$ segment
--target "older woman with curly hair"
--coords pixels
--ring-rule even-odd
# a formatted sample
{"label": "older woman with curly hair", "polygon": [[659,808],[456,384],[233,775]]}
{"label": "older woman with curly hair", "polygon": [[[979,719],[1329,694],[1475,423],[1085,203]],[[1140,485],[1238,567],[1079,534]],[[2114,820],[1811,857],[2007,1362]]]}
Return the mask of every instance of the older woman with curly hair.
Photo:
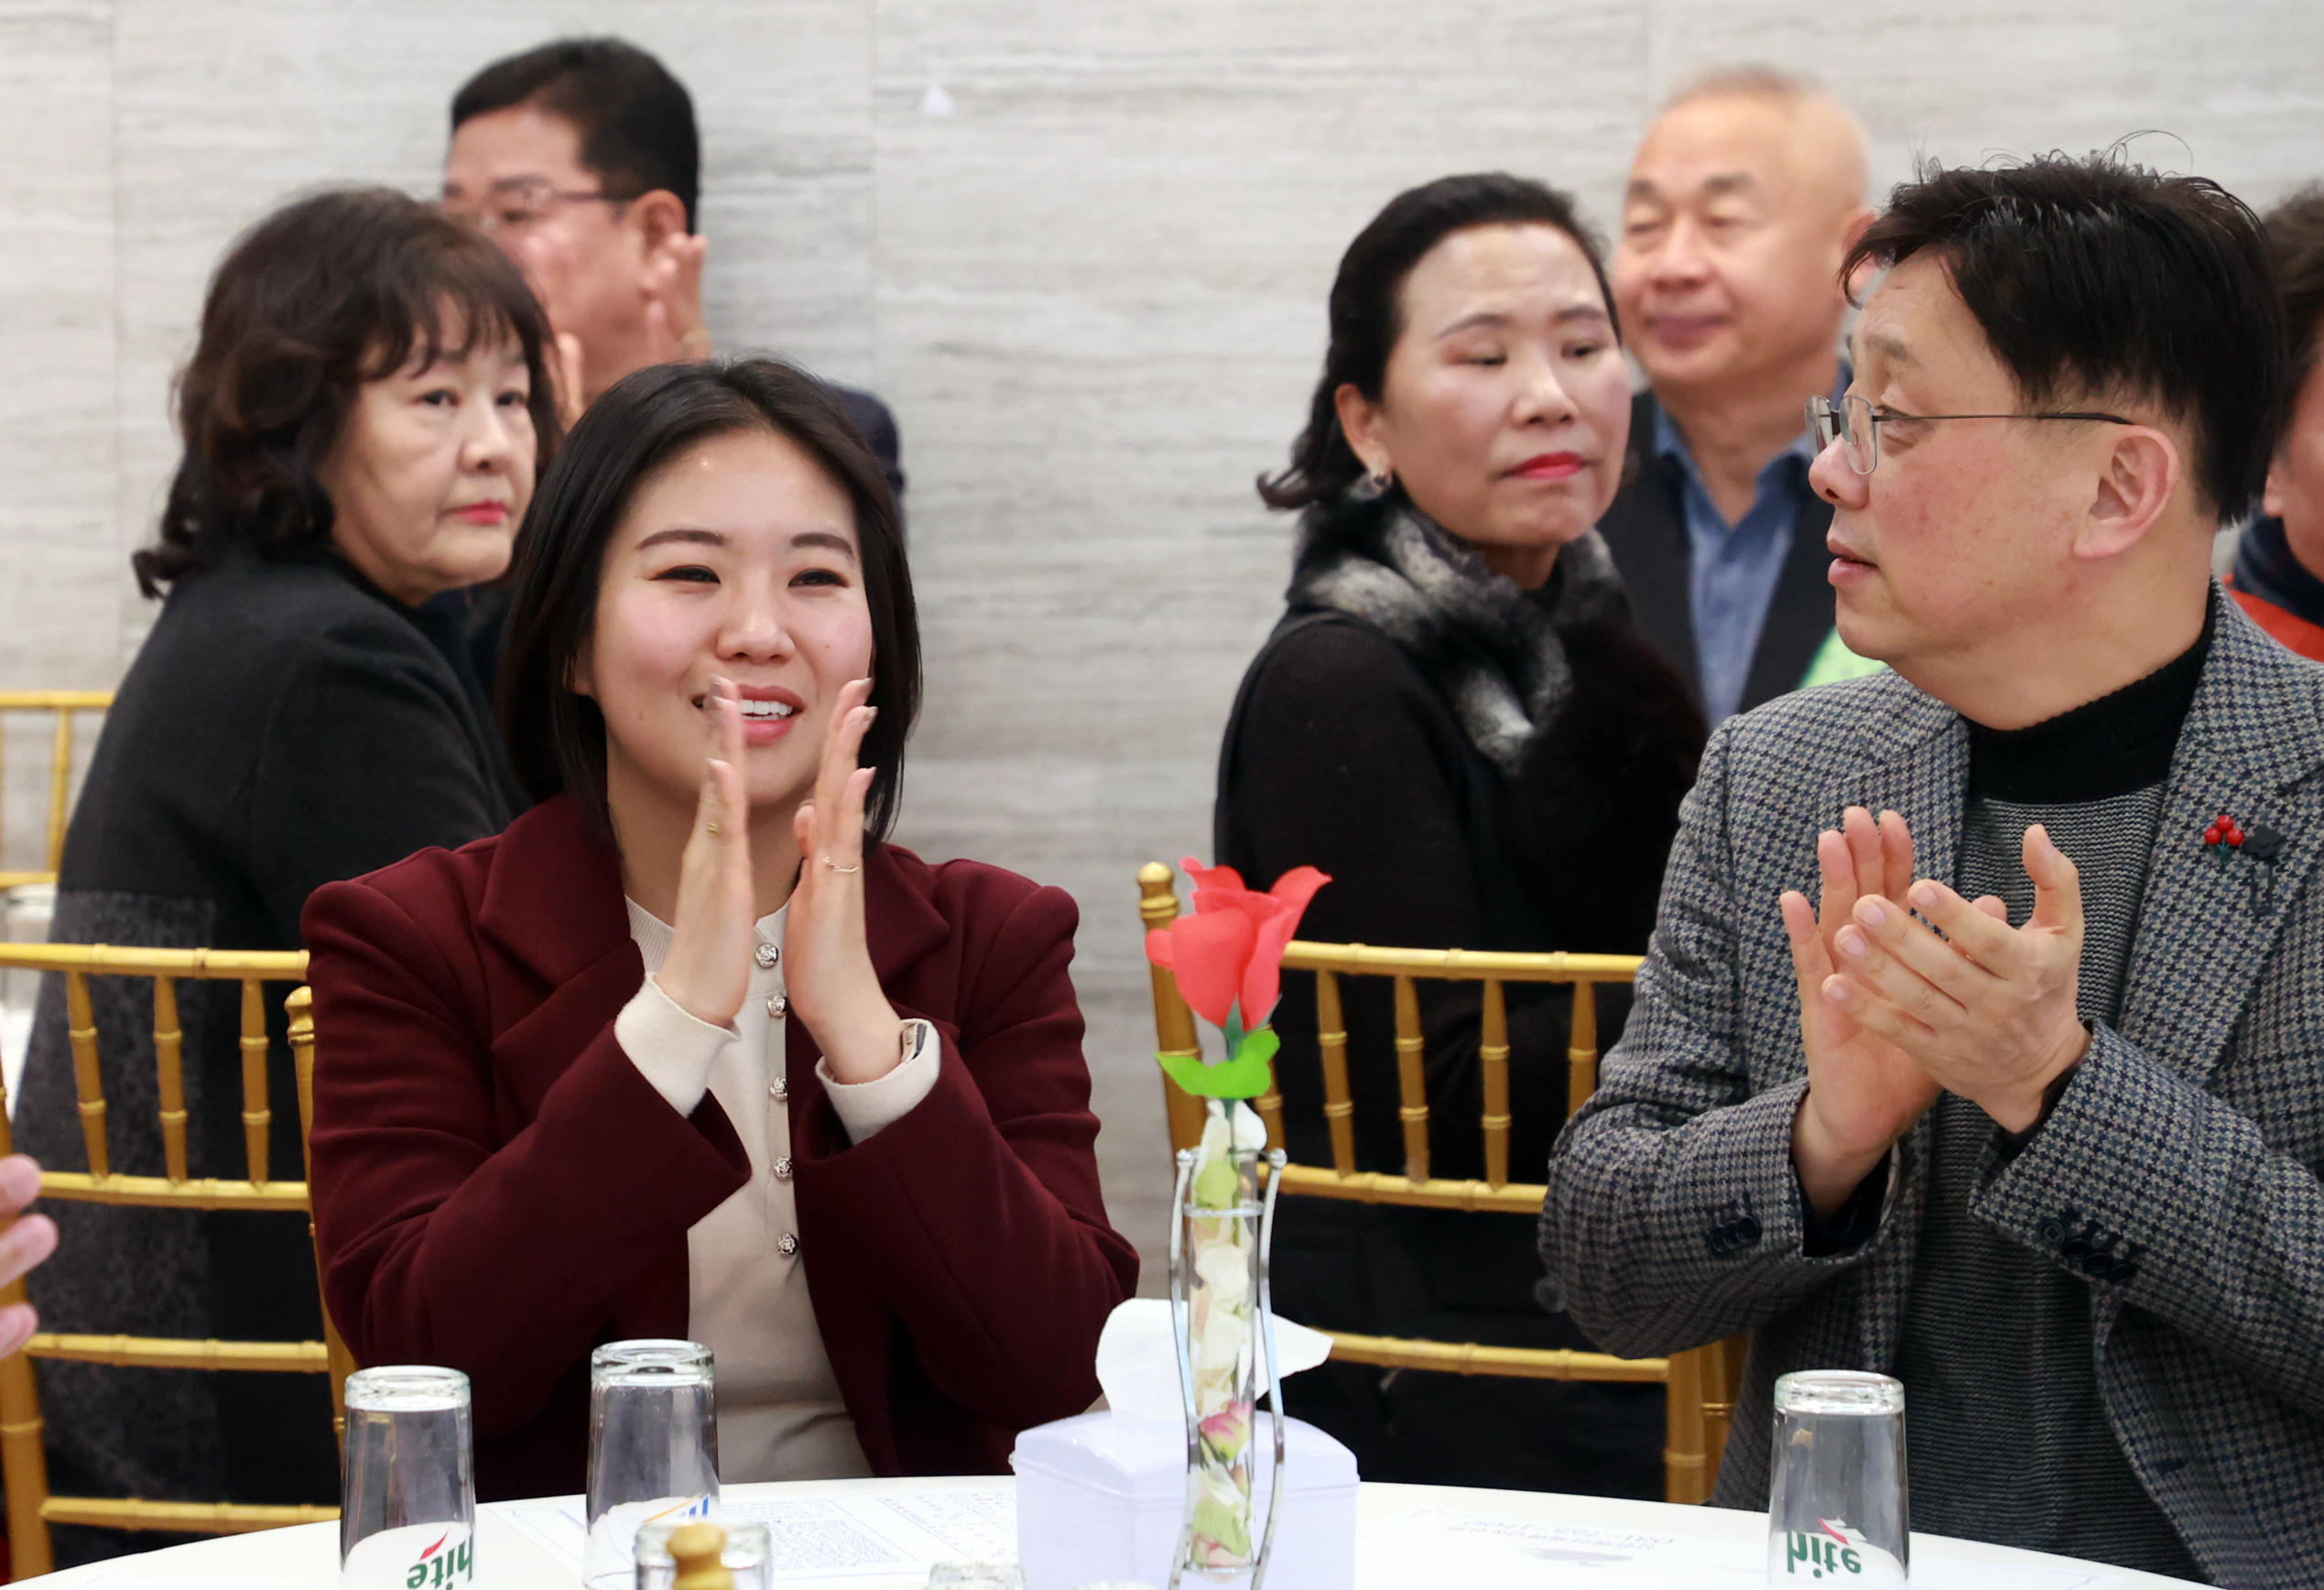
{"label": "older woman with curly hair", "polygon": [[[557,430],[544,317],[516,268],[486,237],[401,195],[367,189],[298,201],[257,224],[232,248],[212,285],[178,406],[185,445],[155,544],[133,559],[142,590],[167,600],[115,699],[66,842],[53,931],[59,942],[295,950],[309,892],[432,845],[458,845],[499,831],[521,804],[455,622],[423,607],[433,594],[500,577]],[[327,1503],[337,1495],[326,1387],[314,1376],[137,1373],[60,1362],[41,1367],[50,1476],[61,1491],[194,1500]],[[69,1204],[56,1209],[63,1252],[33,1283],[50,1328],[244,1339],[316,1337],[320,1322],[304,1219],[297,1214],[204,1216]],[[236,1011],[232,985],[182,987],[192,1175],[242,1177]],[[144,988],[131,980],[95,980],[113,1168],[136,1174],[162,1171]],[[60,1171],[85,1168],[60,990],[51,986],[38,1015],[16,1124],[17,1144]],[[90,1530],[59,1530],[60,1563],[109,1554],[127,1544]],[[297,1133],[275,1133],[271,1175],[301,1177]],[[297,1119],[293,1081],[285,1066],[271,1079],[276,1119]]]}

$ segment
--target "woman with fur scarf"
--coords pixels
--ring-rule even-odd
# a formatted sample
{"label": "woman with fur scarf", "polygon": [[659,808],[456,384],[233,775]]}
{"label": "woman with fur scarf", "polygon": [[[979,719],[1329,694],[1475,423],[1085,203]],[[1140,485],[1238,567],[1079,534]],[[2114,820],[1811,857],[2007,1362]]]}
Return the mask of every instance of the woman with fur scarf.
{"label": "woman with fur scarf", "polygon": [[[1246,674],[1224,738],[1217,807],[1217,856],[1258,888],[1303,863],[1331,875],[1301,925],[1309,940],[1499,951],[1644,952],[1680,800],[1691,781],[1706,730],[1685,686],[1637,630],[1595,524],[1620,485],[1631,400],[1611,298],[1595,247],[1566,197],[1533,181],[1498,174],[1448,178],[1400,195],[1352,243],[1330,295],[1330,343],[1308,425],[1286,473],[1260,484],[1270,506],[1303,510],[1287,615]],[[1334,1363],[1288,1383],[1287,1407],[1350,1443],[1366,1478],[1660,1497],[1663,1417],[1659,1387],[1476,1378]],[[1273,1274],[1276,1306],[1289,1319],[1349,1332],[1533,1347],[1589,1347],[1576,1328],[1536,1301],[1541,1272],[1530,1219],[1287,1198],[1278,1209]],[[1434,1176],[1482,1177],[1481,999],[1474,986],[1422,986]],[[1511,986],[1512,1175],[1537,1179],[1565,1111],[1568,990]],[[1361,1169],[1403,1171],[1391,991],[1383,979],[1342,982]],[[1294,1160],[1328,1163],[1311,975],[1292,974],[1277,1013],[1278,1078]],[[1602,1042],[1618,1033],[1627,997],[1599,995]]]}

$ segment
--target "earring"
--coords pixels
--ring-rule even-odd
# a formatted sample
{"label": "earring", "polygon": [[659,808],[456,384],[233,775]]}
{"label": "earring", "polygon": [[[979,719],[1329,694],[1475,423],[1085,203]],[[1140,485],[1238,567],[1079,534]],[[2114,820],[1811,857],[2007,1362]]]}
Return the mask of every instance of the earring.
{"label": "earring", "polygon": [[1385,467],[1369,467],[1359,484],[1358,494],[1366,500],[1374,500],[1385,496],[1392,488],[1395,479],[1392,469]]}

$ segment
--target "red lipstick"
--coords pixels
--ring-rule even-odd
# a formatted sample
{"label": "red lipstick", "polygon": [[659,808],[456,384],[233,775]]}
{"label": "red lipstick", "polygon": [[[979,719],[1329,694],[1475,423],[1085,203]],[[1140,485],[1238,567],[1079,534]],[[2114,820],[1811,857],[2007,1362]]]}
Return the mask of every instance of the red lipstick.
{"label": "red lipstick", "polygon": [[1580,455],[1568,452],[1558,452],[1537,455],[1520,465],[1511,473],[1518,478],[1538,481],[1556,481],[1569,478],[1583,468],[1587,462]]}

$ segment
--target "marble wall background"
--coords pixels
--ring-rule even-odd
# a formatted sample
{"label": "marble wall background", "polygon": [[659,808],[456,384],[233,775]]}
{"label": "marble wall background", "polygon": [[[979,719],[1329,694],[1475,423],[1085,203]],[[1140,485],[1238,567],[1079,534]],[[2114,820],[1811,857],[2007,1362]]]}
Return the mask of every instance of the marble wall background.
{"label": "marble wall background", "polygon": [[[901,419],[930,681],[902,836],[929,855],[976,855],[1070,888],[1084,909],[1080,965],[1113,1214],[1156,1255],[1167,1188],[1134,914],[1135,866],[1206,852],[1216,736],[1243,665],[1273,620],[1289,539],[1249,490],[1296,432],[1321,347],[1323,295],[1344,242],[1398,188],[1454,169],[1505,166],[1568,185],[1606,223],[1631,147],[1661,97],[1706,65],[1756,59],[1813,71],[1842,91],[1873,132],[1877,185],[1903,178],[1914,159],[2091,147],[2146,128],[2145,158],[2218,178],[2258,204],[2323,171],[2324,14],[2297,0],[2061,0],[2039,9],[1997,0],[1808,7],[1762,0],[1631,0],[1602,5],[1392,0],[408,0],[393,6],[333,0],[0,0],[0,686],[110,686],[150,622],[125,560],[147,537],[174,452],[167,404],[208,271],[233,234],[288,193],[339,179],[432,190],[451,89],[482,60],[564,31],[617,30],[661,54],[695,92],[703,125],[711,321],[724,347],[768,346],[884,394]],[[41,732],[9,725],[7,866],[32,865]]]}

